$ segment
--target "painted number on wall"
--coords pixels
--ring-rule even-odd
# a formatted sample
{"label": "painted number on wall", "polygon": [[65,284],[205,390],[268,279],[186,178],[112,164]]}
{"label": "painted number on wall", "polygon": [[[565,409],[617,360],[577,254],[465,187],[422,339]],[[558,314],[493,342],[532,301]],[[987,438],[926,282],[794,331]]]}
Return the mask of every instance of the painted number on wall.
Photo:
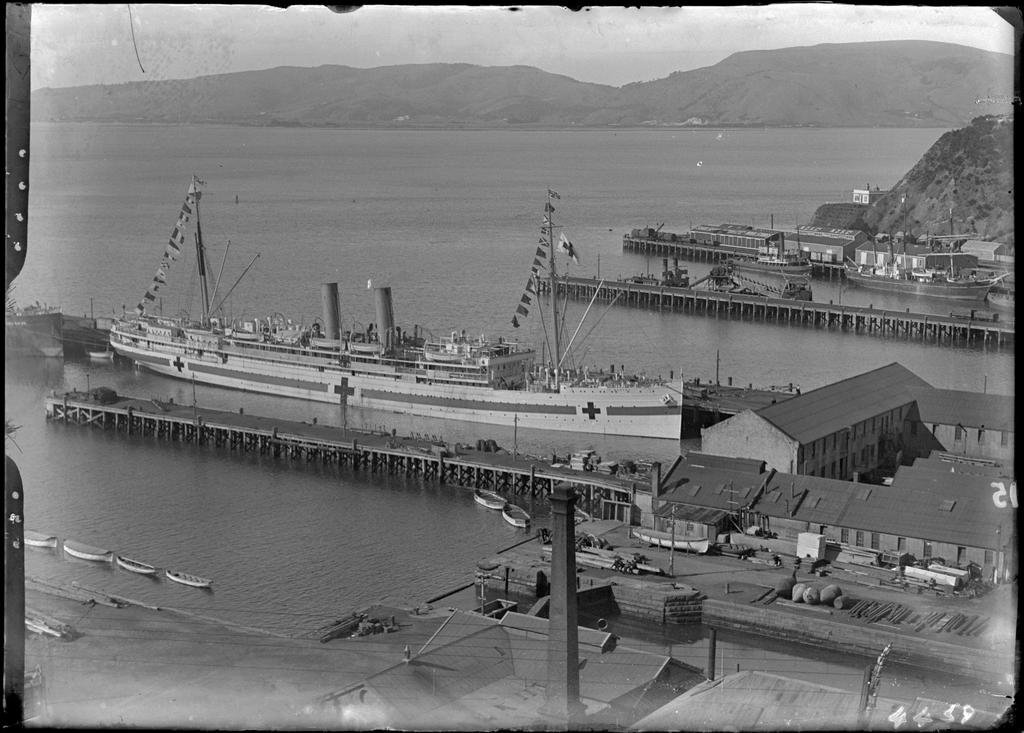
{"label": "painted number on wall", "polygon": [[1009,506],[1015,509],[1018,507],[1018,501],[1015,481],[1011,481],[1008,490],[1003,481],[995,481],[990,484],[991,488],[996,489],[992,497],[994,503],[997,508],[1006,508]]}

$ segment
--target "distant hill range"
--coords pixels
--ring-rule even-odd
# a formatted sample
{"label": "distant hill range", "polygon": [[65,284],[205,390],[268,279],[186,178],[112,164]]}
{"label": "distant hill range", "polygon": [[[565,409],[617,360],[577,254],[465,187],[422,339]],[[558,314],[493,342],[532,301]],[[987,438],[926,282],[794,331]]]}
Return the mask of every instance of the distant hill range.
{"label": "distant hill range", "polygon": [[843,126],[952,127],[966,124],[980,113],[1004,114],[1012,109],[1013,57],[954,44],[923,41],[862,42],[735,53],[714,66],[672,74],[666,78],[618,87],[583,82],[527,66],[485,67],[466,64],[426,64],[361,69],[343,66],[285,67],[188,79],[35,90],[30,108],[34,120],[93,121],[354,127],[462,127],[751,126]]}
{"label": "distant hill range", "polygon": [[863,215],[864,228],[871,233],[904,231],[904,221],[908,232],[917,239],[928,234],[968,234],[973,238],[1014,244],[1013,120],[1011,116],[983,116],[975,119],[966,127],[945,133],[931,146],[918,163],[893,186],[889,193],[871,205]]}

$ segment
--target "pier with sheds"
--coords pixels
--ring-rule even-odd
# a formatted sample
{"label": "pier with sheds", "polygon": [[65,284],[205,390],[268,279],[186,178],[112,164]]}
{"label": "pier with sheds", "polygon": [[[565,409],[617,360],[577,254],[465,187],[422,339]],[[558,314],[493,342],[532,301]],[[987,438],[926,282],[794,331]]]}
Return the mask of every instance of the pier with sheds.
{"label": "pier with sheds", "polygon": [[[576,277],[560,277],[555,286],[558,296],[584,300],[596,299],[616,302],[626,306],[755,321],[820,328],[893,338],[900,338],[945,346],[975,345],[998,349],[1014,347],[1014,324],[980,316],[974,313],[942,315],[795,300],[617,280],[613,281]],[[538,282],[540,293],[551,293],[551,285],[542,280]]]}
{"label": "pier with sheds", "polygon": [[[158,401],[119,396],[103,387],[87,393],[71,392],[45,398],[46,419],[54,422],[113,431],[126,436],[138,436],[291,460],[345,466],[354,471],[413,476],[468,488],[486,489],[508,495],[548,496],[556,482],[567,482],[582,490],[591,511],[603,505],[615,517],[622,513],[621,507],[633,506],[639,484],[649,490],[648,477],[632,473],[625,477],[552,466],[543,461],[504,453],[443,444],[436,441],[298,422]],[[493,449],[494,441],[479,441]]]}

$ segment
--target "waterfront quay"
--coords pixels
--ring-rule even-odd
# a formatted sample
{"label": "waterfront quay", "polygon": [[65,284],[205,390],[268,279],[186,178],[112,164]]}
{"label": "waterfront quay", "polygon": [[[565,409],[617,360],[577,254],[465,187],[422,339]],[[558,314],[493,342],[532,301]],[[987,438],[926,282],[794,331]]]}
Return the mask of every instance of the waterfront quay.
{"label": "waterfront quay", "polygon": [[[1010,323],[979,319],[968,316],[926,314],[843,305],[828,304],[688,288],[576,277],[560,277],[555,284],[558,296],[576,299],[614,301],[626,306],[786,325],[795,325],[924,342],[942,346],[978,345],[998,349],[1014,347],[1014,325]],[[547,281],[539,280],[539,292],[548,294],[552,287]]]}
{"label": "waterfront quay", "polygon": [[603,496],[612,502],[621,495],[621,504],[632,504],[638,481],[647,481],[634,475],[627,478],[558,466],[536,459],[470,446],[451,445],[436,441],[298,422],[160,401],[112,395],[101,387],[88,393],[70,392],[45,398],[46,417],[50,421],[117,432],[125,436],[139,436],[292,460],[346,466],[353,470],[412,476],[452,485],[534,497],[549,495],[555,483],[566,481],[583,490],[591,509],[595,509]]}
{"label": "waterfront quay", "polygon": [[[630,527],[609,520],[576,524],[576,538],[591,536],[621,555],[642,555],[644,564],[661,572],[629,575],[609,569],[578,565],[585,552],[576,553],[579,614],[589,621],[619,617],[650,625],[696,624],[757,634],[800,644],[809,644],[841,654],[875,655],[891,642],[891,660],[916,667],[955,669],[1000,689],[1015,670],[1012,644],[1007,648],[1006,630],[984,620],[1007,605],[1007,586],[1000,597],[970,598],[906,591],[881,582],[858,566],[835,563],[823,579],[808,561],[801,566],[793,550],[783,542],[734,534],[732,541],[747,545],[754,554],[745,559],[723,555],[704,555],[653,547],[634,537]],[[550,555],[536,542],[524,544],[477,564],[486,570],[478,576],[495,597],[511,597],[527,607],[543,598],[544,588],[537,589],[537,573],[550,574]],[[846,598],[842,605],[795,603],[775,590],[781,580],[792,578],[806,584],[836,584]],[[981,625],[981,632],[966,634],[960,620],[974,617]],[[765,559],[773,553],[783,560],[779,567]]]}
{"label": "waterfront quay", "polygon": [[[623,250],[645,255],[659,255],[679,257],[696,262],[713,263],[726,262],[733,259],[742,258],[752,259],[752,253],[739,251],[718,245],[707,244],[678,238],[686,235],[666,235],[677,239],[668,239],[633,236],[628,234],[623,236]],[[845,264],[841,262],[835,263],[811,260],[812,274],[821,276],[845,278]]]}

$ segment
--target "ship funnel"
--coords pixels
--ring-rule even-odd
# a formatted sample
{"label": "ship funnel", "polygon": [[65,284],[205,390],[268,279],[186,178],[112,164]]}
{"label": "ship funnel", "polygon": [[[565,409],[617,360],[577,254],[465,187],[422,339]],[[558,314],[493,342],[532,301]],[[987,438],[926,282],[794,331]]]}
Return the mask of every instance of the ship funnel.
{"label": "ship funnel", "polygon": [[321,284],[322,309],[325,331],[324,338],[336,340],[340,339],[340,307],[338,283],[335,282],[331,283],[325,283]]}
{"label": "ship funnel", "polygon": [[391,287],[374,287],[375,297],[378,337],[384,352],[390,352],[395,345],[394,322],[391,292]]}

